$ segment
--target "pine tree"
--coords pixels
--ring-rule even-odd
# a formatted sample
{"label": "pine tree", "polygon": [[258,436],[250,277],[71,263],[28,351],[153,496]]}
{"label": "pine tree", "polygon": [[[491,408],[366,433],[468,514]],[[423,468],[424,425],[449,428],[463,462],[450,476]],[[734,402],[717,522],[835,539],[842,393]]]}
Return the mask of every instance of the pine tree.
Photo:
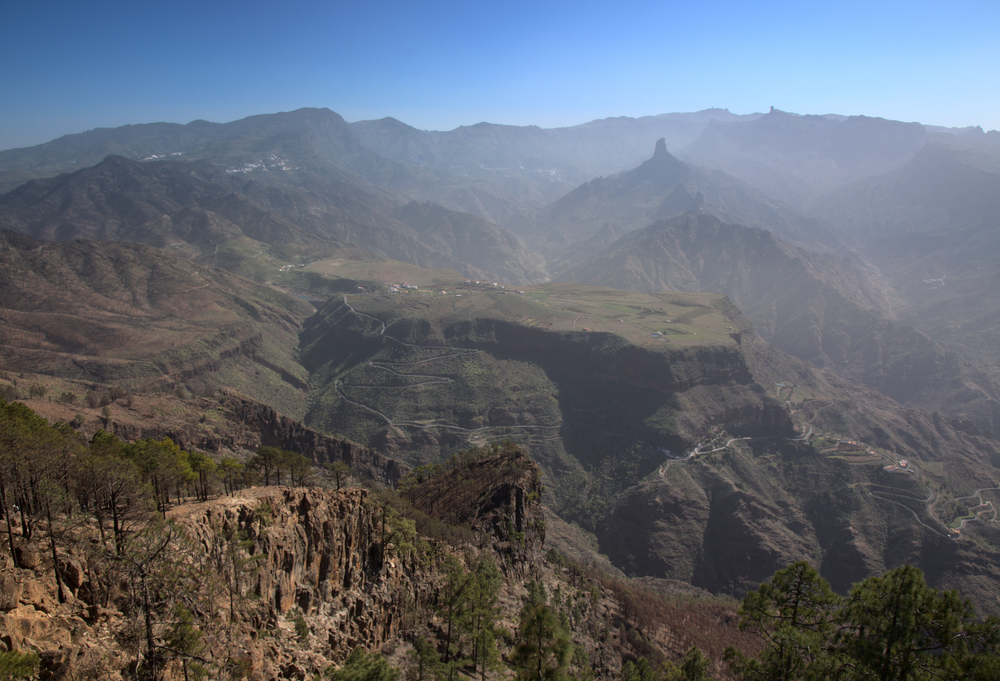
{"label": "pine tree", "polygon": [[522,609],[518,635],[519,641],[511,656],[511,661],[517,671],[517,680],[522,681],[560,681],[566,678],[566,673],[573,651],[566,622],[559,615],[548,603],[543,586],[533,580],[529,584],[527,601]]}
{"label": "pine tree", "polygon": [[733,671],[749,681],[790,681],[810,675],[820,675],[835,662],[827,652],[829,639],[833,632],[835,612],[841,600],[813,567],[803,560],[777,572],[756,591],[746,595],[740,609],[740,629],[752,632],[764,641],[765,646],[758,660],[744,658],[739,652],[732,649],[726,650],[726,657]]}
{"label": "pine tree", "polygon": [[502,585],[502,576],[491,554],[483,554],[473,562],[467,598],[468,607],[463,620],[463,628],[469,633],[472,643],[472,658],[474,666],[478,666],[481,671],[481,678],[485,681],[487,671],[499,668],[500,658],[496,643],[499,634],[498,623],[500,612],[498,601],[500,589]]}
{"label": "pine tree", "polygon": [[175,620],[167,631],[167,642],[173,653],[181,659],[185,681],[189,681],[191,675],[196,679],[205,678],[206,672],[199,654],[205,649],[205,645],[202,641],[202,631],[195,626],[195,619],[189,608],[179,603],[175,606],[174,613]]}
{"label": "pine tree", "polygon": [[976,621],[971,603],[952,591],[940,592],[926,585],[921,571],[913,566],[903,566],[878,577],[872,577],[854,586],[839,618],[844,627],[837,641],[853,678],[883,681],[914,681],[929,678],[959,678],[972,656],[983,652],[984,644],[982,624]]}
{"label": "pine tree", "polygon": [[806,563],[798,563],[778,572],[743,600],[740,628],[757,633],[766,643],[759,660],[748,660],[731,648],[726,654],[731,670],[747,681],[827,681],[929,681],[939,679],[971,679],[977,681],[1000,678],[1000,618],[977,619],[970,603],[953,591],[940,592],[926,585],[921,570],[907,565],[855,584],[846,600],[832,594],[827,583]]}
{"label": "pine tree", "polygon": [[0,680],[29,679],[33,677],[40,661],[38,655],[32,652],[23,653],[18,651],[5,651],[0,653]]}
{"label": "pine tree", "polygon": [[333,681],[396,681],[399,675],[398,671],[392,668],[384,658],[377,654],[369,652],[358,646],[349,656],[342,668],[338,670],[332,670],[326,675]]}

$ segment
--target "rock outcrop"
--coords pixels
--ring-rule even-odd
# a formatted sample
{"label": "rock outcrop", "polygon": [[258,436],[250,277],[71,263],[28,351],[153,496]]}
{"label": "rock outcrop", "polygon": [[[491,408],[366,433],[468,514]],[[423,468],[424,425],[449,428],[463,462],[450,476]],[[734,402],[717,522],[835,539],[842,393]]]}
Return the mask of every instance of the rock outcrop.
{"label": "rock outcrop", "polygon": [[[642,626],[656,633],[644,649],[669,639],[672,657],[693,645],[711,607],[684,606],[702,619],[691,626],[628,618],[635,590],[590,576],[580,567],[541,557],[545,528],[541,513],[539,468],[513,445],[474,450],[431,472],[421,483],[409,478],[407,498],[363,489],[253,488],[228,497],[174,507],[165,523],[133,530],[123,549],[99,541],[96,527],[78,518],[57,538],[59,571],[66,587],[60,597],[44,535],[24,544],[22,551],[39,556],[32,569],[14,568],[9,557],[0,551],[0,649],[37,653],[37,678],[59,680],[98,678],[119,681],[147,673],[167,681],[179,681],[193,672],[213,678],[250,678],[256,681],[315,678],[342,662],[359,646],[380,653],[401,669],[411,667],[408,642],[422,637],[440,650],[448,647],[455,571],[492,552],[502,572],[497,604],[503,626],[516,629],[528,578],[555,596],[550,602],[565,623],[572,623],[574,642],[588,654],[573,673],[585,670],[600,679],[619,678],[633,638],[624,633]],[[418,529],[425,520],[449,541]],[[510,638],[500,640],[501,655],[509,655]],[[730,611],[728,629],[733,630],[735,619]]]}
{"label": "rock outcrop", "polygon": [[222,400],[224,406],[233,419],[251,429],[257,436],[257,446],[274,446],[300,453],[318,464],[339,461],[347,462],[360,476],[391,487],[409,471],[404,465],[373,450],[349,441],[325,435],[277,412],[268,406],[232,393],[225,393]]}
{"label": "rock outcrop", "polygon": [[468,460],[408,490],[405,494],[415,507],[452,525],[466,526],[478,536],[481,545],[486,546],[498,557],[501,569],[510,576],[525,577],[532,563],[539,559],[545,536],[545,524],[540,501],[542,488],[539,468],[516,446],[492,452],[485,450],[473,453]]}
{"label": "rock outcrop", "polygon": [[417,580],[414,566],[396,554],[380,527],[380,511],[367,490],[352,488],[337,491],[304,488],[268,489],[244,498],[205,503],[183,522],[208,554],[217,545],[238,537],[249,544],[247,554],[260,557],[251,577],[255,593],[272,625],[298,609],[310,626],[311,650],[330,662],[340,661],[359,644],[375,650],[397,634],[406,609],[429,597],[430,582]]}
{"label": "rock outcrop", "polygon": [[[271,446],[299,453],[318,465],[340,461],[349,465],[357,476],[384,486],[392,486],[409,471],[405,465],[378,452],[344,439],[327,435],[310,428],[264,404],[232,390],[222,389],[212,398],[202,398],[200,409],[222,411],[227,428],[210,429],[192,420],[169,426],[158,424],[135,424],[113,419],[102,425],[104,429],[126,442],[147,438],[160,439],[167,436],[185,450],[193,449],[216,453],[226,450],[237,451],[254,451],[263,446]],[[86,436],[92,437],[93,429]]]}

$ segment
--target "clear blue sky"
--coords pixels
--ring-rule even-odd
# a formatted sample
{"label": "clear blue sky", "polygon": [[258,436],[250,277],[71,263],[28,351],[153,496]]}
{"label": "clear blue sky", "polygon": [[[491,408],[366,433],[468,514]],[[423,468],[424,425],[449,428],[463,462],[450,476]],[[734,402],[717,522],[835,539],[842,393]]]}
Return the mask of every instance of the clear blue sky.
{"label": "clear blue sky", "polygon": [[38,2],[7,0],[0,29],[0,149],[37,144],[68,133],[133,123],[203,119],[219,122],[308,106],[331,108],[350,121],[392,116],[421,129],[445,130],[482,121],[519,125],[566,126],[610,116],[636,116],[724,107],[736,113],[767,111],[769,106],[799,113],[859,114],[941,125],[1000,129],[1000,2],[993,0],[807,3],[699,2],[544,2],[382,2],[362,8],[360,1],[229,2],[173,0]]}

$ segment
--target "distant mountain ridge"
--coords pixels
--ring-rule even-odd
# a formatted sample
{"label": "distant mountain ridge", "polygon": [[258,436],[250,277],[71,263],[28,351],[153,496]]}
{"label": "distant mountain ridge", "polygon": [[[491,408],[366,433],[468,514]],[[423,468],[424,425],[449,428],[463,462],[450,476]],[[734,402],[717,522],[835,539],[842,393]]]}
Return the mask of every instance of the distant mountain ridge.
{"label": "distant mountain ridge", "polygon": [[[755,329],[766,340],[798,357],[824,365],[840,354],[829,345],[824,346],[822,334],[813,335],[823,324],[823,315],[833,312],[835,306],[848,305],[859,310],[887,311],[890,302],[865,270],[849,260],[819,255],[782,242],[766,230],[724,223],[714,215],[699,209],[654,224],[623,236],[610,247],[564,273],[568,279],[636,291],[674,290],[683,291],[716,291],[728,295],[754,323]],[[807,328],[798,328],[804,314],[813,306],[818,326],[810,333]],[[814,296],[824,302],[815,308]]]}
{"label": "distant mountain ridge", "polygon": [[927,136],[926,130],[918,123],[905,123],[861,116],[839,118],[828,116],[798,116],[774,109],[770,113],[754,120],[721,125],[717,123],[710,124],[700,137],[679,151],[681,157],[694,163],[723,171],[774,197],[800,208],[807,206],[810,199],[852,181],[882,174],[898,167],[924,146]]}
{"label": "distant mountain ridge", "polygon": [[508,227],[520,235],[546,256],[556,277],[609,242],[606,238],[594,242],[594,237],[606,234],[621,235],[666,218],[703,206],[726,220],[754,227],[767,228],[789,241],[802,242],[826,250],[845,249],[845,243],[822,221],[800,214],[765,196],[732,178],[682,162],[667,151],[663,138],[656,142],[653,156],[635,168],[614,176],[599,178],[582,185],[554,203],[507,223]]}
{"label": "distant mountain ridge", "polygon": [[[199,161],[214,165],[218,185],[179,209],[165,200],[127,198],[134,186],[107,184],[109,203],[77,190],[29,208],[3,197],[2,225],[30,233],[136,235],[150,243],[166,243],[262,281],[282,265],[322,251],[311,239],[330,239],[338,252],[389,257],[427,267],[455,267],[470,276],[518,284],[585,274],[577,267],[643,286],[661,286],[678,274],[646,273],[648,263],[613,275],[592,261],[613,253],[620,238],[685,212],[708,211],[728,224],[769,230],[783,243],[845,258],[810,272],[813,256],[797,255],[810,283],[800,295],[826,291],[812,302],[773,308],[778,284],[762,285],[765,273],[702,282],[701,286],[725,287],[773,342],[889,393],[975,422],[985,430],[996,430],[1000,420],[1000,369],[993,358],[1000,349],[995,257],[1000,146],[996,134],[976,129],[946,129],[860,116],[800,116],[782,111],[740,117],[721,109],[639,118],[611,118],[562,129],[477,124],[446,132],[420,131],[394,119],[350,123],[326,109],[305,109],[224,123],[158,124],[91,131],[32,148],[0,152],[0,182],[12,187],[30,176],[51,175],[115,149],[135,159],[165,157],[144,164]],[[699,257],[732,264],[736,273],[754,269],[754,251],[737,258],[733,244],[718,242]],[[652,158],[639,162],[660,138]],[[228,246],[212,235],[232,236]]]}
{"label": "distant mountain ridge", "polygon": [[896,322],[885,313],[891,304],[880,286],[866,270],[848,259],[818,255],[781,242],[765,230],[727,224],[705,211],[694,211],[626,235],[585,262],[563,273],[566,278],[584,283],[640,291],[654,290],[715,291],[728,295],[750,319],[761,337],[787,353],[866,385],[902,403],[933,411],[962,403],[965,415],[979,423],[991,423],[994,417],[990,406],[997,396],[997,383],[968,360],[913,328]]}
{"label": "distant mountain ridge", "polygon": [[[754,120],[760,114],[736,115],[724,109],[708,109],[701,112],[666,114],[636,118],[622,117],[602,119],[575,126],[547,129],[531,126],[513,126],[484,123],[460,127],[448,132],[420,131],[392,118],[351,123],[351,129],[363,145],[388,158],[422,167],[457,170],[473,181],[485,181],[502,188],[516,198],[524,208],[535,208],[555,200],[579,184],[597,176],[620,172],[633,167],[644,159],[655,140],[665,138],[670,147],[681,147],[695,140],[712,121]],[[484,216],[503,224],[503,215]]]}
{"label": "distant mountain ridge", "polygon": [[306,230],[265,210],[224,184],[225,176],[209,162],[184,163],[180,162],[138,163],[119,156],[108,156],[97,165],[51,179],[30,181],[0,199],[0,224],[7,228],[17,228],[39,239],[50,240],[87,239],[105,241],[129,241],[162,247],[177,239],[210,251],[212,243],[246,236],[257,241],[295,244],[313,247],[336,247],[338,243]]}
{"label": "distant mountain ridge", "polygon": [[[355,258],[370,254],[410,261],[425,267],[455,267],[477,277],[502,278],[515,284],[544,277],[541,263],[512,234],[484,220],[468,216],[458,237],[451,231],[453,224],[440,212],[437,222],[421,224],[419,231],[394,215],[396,205],[347,183],[308,179],[302,188],[242,179],[243,175],[224,172],[206,161],[160,161],[141,163],[120,157],[109,157],[96,166],[51,179],[31,181],[0,198],[0,226],[44,239],[90,239],[137,242],[162,247],[185,247],[190,256],[253,276],[250,261],[262,243],[288,255],[339,253]],[[465,247],[461,258],[452,249],[471,239],[478,247]]]}
{"label": "distant mountain ridge", "polygon": [[816,200],[815,210],[859,243],[859,247],[893,287],[899,299],[896,305],[900,321],[914,326],[977,366],[981,377],[961,398],[976,422],[1000,425],[1000,367],[995,360],[1000,354],[1000,160],[1000,153],[988,146],[971,149],[946,139],[932,141],[903,166],[882,176],[853,183]]}
{"label": "distant mountain ridge", "polygon": [[342,117],[328,109],[303,108],[295,111],[253,116],[227,123],[192,122],[185,125],[168,123],[133,125],[68,135],[36,147],[0,151],[0,194],[33,177],[44,177],[98,163],[107,155],[119,155],[139,161],[165,157],[210,158],[216,163],[238,167],[261,160],[271,153],[284,153],[312,167],[340,173],[371,188],[380,187],[410,194],[409,198],[431,200],[499,223],[514,211],[541,206],[596,175],[623,170],[640,161],[656,138],[665,137],[676,147],[694,140],[711,120],[749,120],[758,115],[738,116],[718,108],[690,114],[666,114],[635,119],[620,117],[557,129],[479,124],[445,132],[419,131],[392,118],[347,124]]}

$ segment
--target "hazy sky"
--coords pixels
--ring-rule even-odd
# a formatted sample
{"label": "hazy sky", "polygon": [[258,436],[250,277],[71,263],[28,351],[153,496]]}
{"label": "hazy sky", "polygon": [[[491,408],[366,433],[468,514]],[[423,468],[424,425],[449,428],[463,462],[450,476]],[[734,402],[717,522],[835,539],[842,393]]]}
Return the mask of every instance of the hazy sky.
{"label": "hazy sky", "polygon": [[331,108],[350,121],[392,116],[418,128],[444,130],[479,122],[558,127],[611,116],[637,116],[720,107],[739,113],[766,111],[771,105],[789,112],[859,114],[941,125],[1000,129],[1000,2],[989,0],[807,3],[697,2],[531,2],[381,2],[362,9],[361,2],[171,0],[9,2],[3,6],[0,34],[0,149],[37,144],[64,134],[131,123],[204,119],[218,122],[310,106]]}

